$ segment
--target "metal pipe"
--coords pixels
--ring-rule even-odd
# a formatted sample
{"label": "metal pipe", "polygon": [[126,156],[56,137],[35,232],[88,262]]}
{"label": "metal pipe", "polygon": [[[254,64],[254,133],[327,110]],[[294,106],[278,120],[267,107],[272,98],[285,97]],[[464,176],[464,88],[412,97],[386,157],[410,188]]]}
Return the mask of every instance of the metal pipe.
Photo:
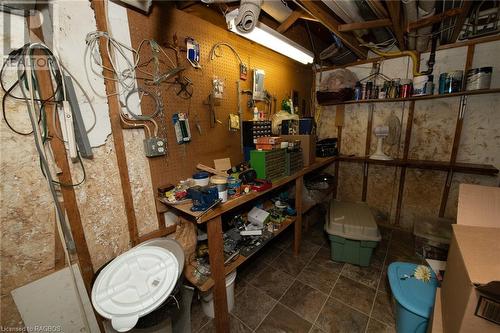
{"label": "metal pipe", "polygon": [[[412,22],[417,20],[418,19],[417,6],[416,0],[402,0],[405,16],[406,22]],[[409,36],[408,39],[408,49],[411,50],[415,50],[416,46],[416,38],[413,36]]]}
{"label": "metal pipe", "polygon": [[[418,7],[418,15],[419,19],[427,18],[435,14],[436,10],[435,9],[435,0],[430,0],[426,1],[420,1]],[[418,52],[422,52],[426,51],[428,46],[430,37],[428,36],[418,36],[416,39],[416,49]],[[417,35],[428,35],[433,30],[432,26],[426,26],[428,27],[423,27],[417,30]]]}

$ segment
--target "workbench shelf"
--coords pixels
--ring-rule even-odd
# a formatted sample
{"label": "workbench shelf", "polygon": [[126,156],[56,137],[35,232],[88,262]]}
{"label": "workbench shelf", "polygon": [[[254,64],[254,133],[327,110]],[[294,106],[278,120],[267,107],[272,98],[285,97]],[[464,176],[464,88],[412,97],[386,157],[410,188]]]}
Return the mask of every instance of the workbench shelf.
{"label": "workbench shelf", "polygon": [[339,156],[338,160],[347,162],[364,163],[392,166],[404,167],[420,169],[447,171],[451,171],[459,173],[489,175],[495,175],[500,171],[493,166],[485,164],[459,163],[451,163],[447,161],[418,160],[412,159],[402,160],[404,159],[380,160],[371,159],[366,156]]}
{"label": "workbench shelf", "polygon": [[[189,282],[190,282],[198,289],[202,292],[206,292],[212,288],[214,284],[214,280],[209,276],[202,284],[197,280],[194,273],[197,267],[190,263],[186,268],[185,272],[185,276]],[[240,254],[236,259],[225,266],[225,274],[228,275],[244,263],[247,259],[251,258],[254,254],[259,252],[263,249],[261,248],[249,256],[245,256]],[[285,219],[281,224],[278,230],[273,232],[273,237],[269,238],[264,246],[264,247],[272,240],[278,236],[278,235],[295,222],[296,218],[292,216]]]}
{"label": "workbench shelf", "polygon": [[324,106],[343,105],[356,104],[379,103],[386,103],[403,102],[414,101],[427,100],[449,98],[454,97],[476,95],[500,93],[500,87],[495,89],[487,89],[468,91],[464,91],[455,93],[445,94],[440,94],[421,96],[416,96],[405,98],[381,99],[352,100],[340,102],[340,101],[318,103],[319,105]]}

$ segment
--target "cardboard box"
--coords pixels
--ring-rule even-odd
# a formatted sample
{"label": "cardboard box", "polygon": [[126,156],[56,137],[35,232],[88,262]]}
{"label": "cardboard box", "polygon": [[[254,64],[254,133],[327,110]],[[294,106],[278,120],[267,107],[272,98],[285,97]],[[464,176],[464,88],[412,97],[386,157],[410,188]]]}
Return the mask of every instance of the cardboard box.
{"label": "cardboard box", "polygon": [[460,184],[459,193],[457,219],[457,224],[486,227],[495,227],[500,228],[500,187],[492,187],[469,184]]}
{"label": "cardboard box", "polygon": [[500,332],[500,326],[477,315],[485,302],[484,293],[485,284],[489,288],[500,294],[498,284],[492,286],[491,283],[500,280],[500,188],[475,185],[471,184],[460,184],[458,205],[457,224],[453,226],[453,236],[448,257],[445,276],[442,286],[441,299],[443,328],[445,333],[466,332],[479,332],[483,333]]}
{"label": "cardboard box", "polygon": [[441,288],[437,288],[436,291],[434,307],[433,312],[427,331],[429,333],[443,333],[442,311],[441,300]]}
{"label": "cardboard box", "polygon": [[303,154],[303,158],[304,166],[309,166],[315,162],[316,152],[316,135],[281,135],[283,141],[288,141],[301,140],[301,147]]}
{"label": "cardboard box", "polygon": [[[500,280],[500,228],[460,225],[453,225],[453,236],[448,257],[447,267],[442,287],[442,314],[444,333],[474,332],[487,333],[500,332],[500,325],[494,323],[475,315],[481,295],[477,288],[491,282]],[[480,206],[491,201],[485,197],[483,202],[472,200]],[[477,211],[478,216],[485,216],[489,213]],[[477,225],[481,221],[472,221]],[[488,223],[493,221],[484,221]]]}

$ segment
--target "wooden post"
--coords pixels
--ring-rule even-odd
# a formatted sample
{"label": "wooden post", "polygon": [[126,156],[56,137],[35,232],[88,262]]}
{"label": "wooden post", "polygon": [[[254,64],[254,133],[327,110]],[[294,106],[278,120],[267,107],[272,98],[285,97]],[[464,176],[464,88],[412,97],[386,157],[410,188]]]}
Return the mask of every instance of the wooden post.
{"label": "wooden post", "polygon": [[300,248],[302,229],[302,198],[303,192],[302,194],[303,182],[303,176],[301,176],[295,179],[295,202],[296,216],[296,220],[294,224],[294,240],[293,245],[294,255],[296,256],[300,253]]}
{"label": "wooden post", "polygon": [[208,245],[210,258],[210,264],[211,274],[214,281],[213,293],[214,297],[214,303],[215,325],[217,333],[224,333],[229,332],[229,317],[227,303],[224,260],[223,245],[223,236],[221,215],[220,215],[207,222]]}
{"label": "wooden post", "polygon": [[[409,110],[407,122],[407,126],[405,136],[403,156],[403,163],[405,163],[408,158],[409,150],[414,114],[415,101],[411,101],[409,106]],[[399,224],[401,215],[402,204],[406,171],[406,165],[403,165],[401,168],[400,178],[399,183],[396,208],[395,224]]]}
{"label": "wooden post", "polygon": [[[110,80],[104,79],[105,86],[108,97],[109,112],[112,132],[118,167],[128,226],[131,246],[138,244],[138,236],[137,223],[135,214],[127,161],[120,116],[121,108],[118,98],[116,94],[117,90],[115,82]],[[108,32],[106,12],[104,0],[92,0],[92,6],[94,10],[97,28],[100,31]],[[101,39],[99,45],[99,49],[102,59],[103,67],[112,68],[109,58],[106,40]],[[114,74],[103,68],[103,75],[107,77]]]}
{"label": "wooden post", "polygon": [[[337,147],[339,155],[341,155],[342,134],[342,130],[344,125],[345,113],[345,105],[338,105],[336,108],[336,121],[335,121],[337,128]],[[338,187],[338,181],[340,162],[335,160],[334,171],[334,183],[333,198],[337,199]]]}
{"label": "wooden post", "polygon": [[[370,152],[371,140],[372,135],[373,119],[373,113],[374,107],[373,103],[370,103],[369,106],[368,117],[367,130],[365,148],[365,156],[369,156]],[[368,172],[369,166],[368,162],[364,162],[363,165],[363,179],[362,196],[361,200],[366,201],[367,194],[367,190]]]}
{"label": "wooden post", "polygon": [[[450,170],[448,170],[445,183],[443,190],[440,207],[439,213],[439,217],[443,217],[445,213],[450,190],[454,174],[452,168],[456,162],[461,136],[465,112],[466,110],[467,96],[460,96],[459,107],[456,124],[453,143],[452,150],[450,158]],[[465,89],[466,83],[465,76],[467,72],[472,66],[475,48],[474,44],[468,46],[467,51],[466,63],[465,63],[463,84],[462,88]]]}

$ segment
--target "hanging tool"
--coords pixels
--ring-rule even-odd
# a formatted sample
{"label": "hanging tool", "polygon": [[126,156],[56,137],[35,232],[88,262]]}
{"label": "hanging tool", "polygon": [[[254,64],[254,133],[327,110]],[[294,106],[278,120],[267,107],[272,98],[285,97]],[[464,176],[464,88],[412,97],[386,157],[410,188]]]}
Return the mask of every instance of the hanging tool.
{"label": "hanging tool", "polygon": [[213,94],[210,94],[207,101],[203,102],[204,105],[208,105],[209,106],[210,116],[210,128],[214,128],[216,123],[222,124],[222,122],[221,121],[217,119],[216,110],[215,106],[220,106],[220,102],[218,99],[214,98]]}
{"label": "hanging tool", "polygon": [[238,108],[237,114],[230,114],[229,117],[229,130],[232,131],[236,131],[241,129],[241,118],[242,114],[241,107],[240,86],[240,82],[236,80],[237,105],[237,110]]}
{"label": "hanging tool", "polygon": [[175,80],[174,84],[180,85],[179,86],[179,90],[176,91],[176,95],[184,99],[188,99],[192,97],[193,93],[193,83],[188,77],[184,76],[182,77],[177,77]]}

